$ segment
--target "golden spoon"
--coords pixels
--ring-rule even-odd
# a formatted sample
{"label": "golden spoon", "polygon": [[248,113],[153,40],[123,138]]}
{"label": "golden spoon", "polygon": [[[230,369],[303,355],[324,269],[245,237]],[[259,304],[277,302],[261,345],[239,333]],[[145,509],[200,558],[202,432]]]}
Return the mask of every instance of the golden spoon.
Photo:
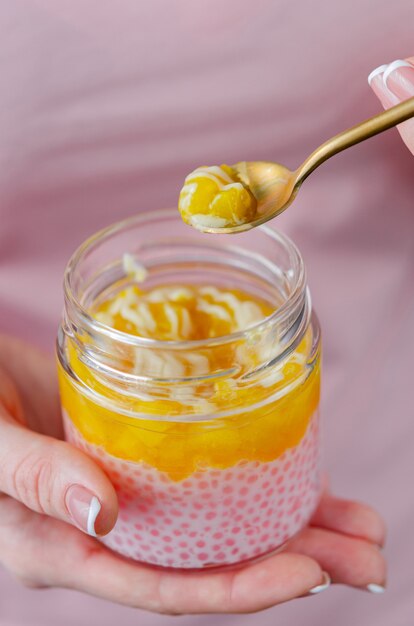
{"label": "golden spoon", "polygon": [[413,97],[344,131],[325,142],[312,153],[297,170],[291,171],[284,166],[276,163],[259,161],[245,162],[240,162],[232,166],[242,183],[248,187],[257,201],[257,209],[254,218],[250,221],[235,225],[231,224],[220,227],[210,227],[206,225],[196,226],[201,231],[211,233],[237,233],[251,229],[264,223],[280,214],[292,203],[305,179],[319,166],[325,161],[341,151],[382,132],[414,116],[414,97]]}

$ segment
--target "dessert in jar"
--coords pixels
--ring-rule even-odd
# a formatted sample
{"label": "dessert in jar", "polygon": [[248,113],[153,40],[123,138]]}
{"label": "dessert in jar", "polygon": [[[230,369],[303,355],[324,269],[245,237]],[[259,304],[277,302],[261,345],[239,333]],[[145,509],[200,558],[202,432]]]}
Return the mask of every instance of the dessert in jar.
{"label": "dessert in jar", "polygon": [[100,539],[110,548],[132,559],[164,567],[196,569],[227,566],[260,557],[278,549],[307,524],[320,496],[319,455],[319,414],[320,342],[318,321],[312,311],[303,262],[291,240],[267,227],[233,237],[205,236],[183,224],[174,210],[147,213],[105,229],[82,245],[69,262],[65,276],[65,310],[57,341],[60,388],[66,438],[93,458],[104,469],[115,486],[119,501],[119,518],[112,532]]}

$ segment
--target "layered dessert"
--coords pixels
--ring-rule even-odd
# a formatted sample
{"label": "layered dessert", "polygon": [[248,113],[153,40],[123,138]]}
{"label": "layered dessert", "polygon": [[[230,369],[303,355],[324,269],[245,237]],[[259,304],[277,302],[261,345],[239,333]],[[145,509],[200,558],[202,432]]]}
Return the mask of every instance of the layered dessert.
{"label": "layered dessert", "polygon": [[[155,350],[128,348],[121,356],[125,374],[136,376],[136,387],[109,384],[101,371],[79,355],[75,343],[68,342],[65,349],[72,376],[60,366],[61,396],[67,439],[90,455],[104,469],[114,485],[119,499],[119,517],[114,529],[102,541],[113,550],[138,561],[174,568],[200,568],[228,565],[256,558],[280,547],[306,524],[319,499],[319,357],[309,364],[312,338],[310,329],[285,358],[273,362],[268,340],[262,342],[258,327],[273,312],[274,306],[254,293],[212,284],[163,284],[145,288],[145,271],[127,255],[123,262],[131,283],[105,292],[88,310],[99,323],[124,334],[157,341]],[[157,383],[155,392],[148,384],[148,372]],[[215,350],[206,350],[204,340],[210,340]],[[92,391],[83,394],[80,383]],[[232,343],[220,339],[234,335]]]}

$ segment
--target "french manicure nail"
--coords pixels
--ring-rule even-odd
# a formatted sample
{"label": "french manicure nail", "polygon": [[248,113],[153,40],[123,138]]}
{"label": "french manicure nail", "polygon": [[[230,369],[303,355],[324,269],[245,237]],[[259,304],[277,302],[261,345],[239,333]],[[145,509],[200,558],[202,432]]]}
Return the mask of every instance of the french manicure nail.
{"label": "french manicure nail", "polygon": [[371,87],[372,80],[377,76],[381,74],[387,69],[388,65],[389,64],[383,64],[373,70],[369,75],[367,81],[368,79],[368,83]]}
{"label": "french manicure nail", "polygon": [[383,83],[387,89],[399,99],[403,100],[408,98],[414,96],[414,66],[404,60],[397,60],[388,65],[382,76]]}
{"label": "french manicure nail", "polygon": [[308,593],[314,595],[319,593],[329,588],[331,584],[331,579],[328,573],[324,572],[323,573],[323,577],[322,582],[318,585],[310,589]]}
{"label": "french manicure nail", "polygon": [[101,504],[98,498],[87,489],[79,485],[71,485],[66,493],[65,500],[66,506],[70,516],[74,522],[79,528],[93,537],[97,537],[95,526],[96,519],[101,509]]}
{"label": "french manicure nail", "polygon": [[390,65],[386,64],[380,66],[376,68],[369,74],[368,78],[368,82],[370,86],[373,90],[385,108],[388,108],[395,105],[399,102],[397,96],[390,91],[384,82],[383,77],[384,73]]}
{"label": "french manicure nail", "polygon": [[375,583],[370,583],[372,584],[368,584],[366,588],[367,588],[368,591],[374,594],[383,594],[386,590],[387,589],[383,586]]}

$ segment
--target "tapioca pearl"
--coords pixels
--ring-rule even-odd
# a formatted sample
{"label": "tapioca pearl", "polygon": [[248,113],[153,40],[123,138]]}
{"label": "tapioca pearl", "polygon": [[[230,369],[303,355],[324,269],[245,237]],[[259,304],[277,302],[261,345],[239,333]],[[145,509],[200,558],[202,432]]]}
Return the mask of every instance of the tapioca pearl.
{"label": "tapioca pearl", "polygon": [[254,536],[251,540],[250,538],[248,542],[246,542],[250,545],[248,546],[255,546],[257,542],[256,536],[255,538]]}
{"label": "tapioca pearl", "polygon": [[217,532],[213,534],[213,538],[219,540],[223,538],[223,533],[219,532]]}
{"label": "tapioca pearl", "polygon": [[211,549],[215,552],[220,551],[222,549],[222,545],[218,544],[214,544]]}
{"label": "tapioca pearl", "polygon": [[[264,520],[262,525],[264,528],[268,528],[270,525],[270,521],[268,520]],[[271,511],[271,514],[273,514],[273,511]]]}
{"label": "tapioca pearl", "polygon": [[186,561],[190,559],[190,554],[186,552],[181,552],[179,556],[181,560]]}
{"label": "tapioca pearl", "polygon": [[196,542],[196,546],[200,548],[202,548],[206,546],[206,545],[205,541],[201,540],[200,540]]}
{"label": "tapioca pearl", "polygon": [[172,542],[172,537],[169,535],[165,535],[161,538],[165,543],[169,543]]}
{"label": "tapioca pearl", "polygon": [[225,541],[225,544],[230,547],[234,546],[235,544],[235,540],[231,538],[227,538]]}
{"label": "tapioca pearl", "polygon": [[173,553],[173,548],[171,546],[167,545],[163,547],[163,551],[166,553],[170,553],[169,554]]}
{"label": "tapioca pearl", "polygon": [[208,553],[204,552],[200,552],[202,553],[197,554],[197,559],[200,561],[207,561],[209,557]]}

